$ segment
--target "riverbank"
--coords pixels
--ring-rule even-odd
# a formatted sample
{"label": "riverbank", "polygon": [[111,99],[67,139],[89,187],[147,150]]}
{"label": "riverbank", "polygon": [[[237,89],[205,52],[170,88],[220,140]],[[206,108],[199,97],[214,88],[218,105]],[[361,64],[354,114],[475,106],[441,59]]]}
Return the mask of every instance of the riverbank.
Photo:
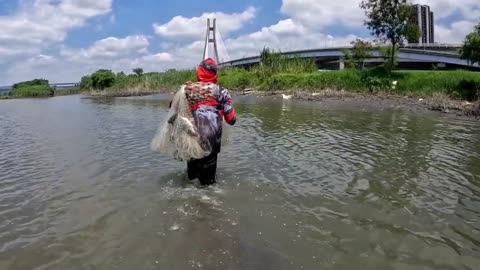
{"label": "riverbank", "polygon": [[382,110],[389,108],[399,108],[410,111],[438,111],[444,113],[466,116],[480,117],[480,101],[472,102],[467,101],[455,100],[447,96],[440,94],[435,94],[432,96],[424,98],[416,96],[408,95],[403,96],[395,94],[379,93],[365,93],[351,92],[343,90],[333,90],[329,89],[311,92],[307,91],[274,91],[268,92],[249,89],[245,91],[231,91],[233,96],[240,96],[249,95],[258,97],[273,96],[281,99],[290,100],[299,100],[315,102],[319,102],[332,105],[341,105],[358,108],[359,109],[366,108]]}
{"label": "riverbank", "polygon": [[[275,95],[293,95],[293,98],[308,100],[336,99],[340,98],[344,100],[359,99],[360,103],[387,101],[403,106],[418,106],[440,111],[466,115],[480,115],[480,109],[477,102],[480,91],[480,72],[458,71],[396,71],[390,74],[383,72],[379,69],[363,71],[349,69],[340,71],[288,72],[276,73],[258,69],[249,70],[239,69],[221,69],[219,76],[219,84],[236,94]],[[162,73],[151,73],[140,76],[122,76],[110,87],[103,90],[87,89],[85,94],[94,97],[117,97],[140,96],[170,93],[175,90],[184,82],[189,80],[195,81],[195,70],[184,70],[182,71],[170,71]]]}
{"label": "riverbank", "polygon": [[77,87],[78,88],[73,88],[61,90],[52,91],[48,90],[49,91],[37,91],[33,88],[30,87],[20,91],[13,91],[7,94],[4,94],[0,95],[0,100],[4,99],[9,99],[32,98],[46,98],[58,96],[73,95],[82,94],[80,93],[86,92],[85,91]]}
{"label": "riverbank", "polygon": [[[277,72],[259,69],[248,70],[228,68],[220,70],[218,83],[228,89],[233,90],[243,90],[251,88],[260,91],[315,92],[327,89],[338,90],[359,93],[382,93],[406,96],[413,95],[425,98],[440,94],[445,95],[453,99],[472,101],[477,100],[480,94],[480,72],[473,72],[460,70],[454,71],[396,71],[388,74],[380,69],[364,71],[349,69],[338,71],[309,71],[297,72],[293,71]],[[195,70],[183,70],[181,71],[169,71],[161,73],[149,73],[138,76],[132,75],[117,75],[110,80],[111,86],[99,89],[86,82],[82,85],[82,89],[95,96],[126,96],[145,95],[161,93],[175,88],[187,81],[195,81]]]}

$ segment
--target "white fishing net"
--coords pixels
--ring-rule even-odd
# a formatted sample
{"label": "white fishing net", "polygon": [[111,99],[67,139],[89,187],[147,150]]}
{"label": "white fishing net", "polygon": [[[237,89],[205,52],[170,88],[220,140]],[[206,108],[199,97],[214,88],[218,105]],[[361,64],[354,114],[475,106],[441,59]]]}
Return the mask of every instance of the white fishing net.
{"label": "white fishing net", "polygon": [[183,161],[187,161],[193,159],[200,159],[210,154],[212,149],[208,141],[206,140],[202,140],[194,123],[195,123],[192,114],[189,109],[189,105],[185,93],[185,85],[180,88],[173,98],[170,110],[166,118],[159,128],[151,143],[151,149],[154,151],[173,156],[176,160]]}

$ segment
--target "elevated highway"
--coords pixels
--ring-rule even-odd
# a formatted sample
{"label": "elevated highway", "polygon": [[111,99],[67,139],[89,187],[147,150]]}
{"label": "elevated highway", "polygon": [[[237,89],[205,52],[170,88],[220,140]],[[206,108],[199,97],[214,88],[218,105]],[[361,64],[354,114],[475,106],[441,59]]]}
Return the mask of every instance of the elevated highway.
{"label": "elevated highway", "polygon": [[[471,65],[467,60],[461,58],[458,52],[460,45],[440,45],[434,44],[428,45],[414,44],[410,44],[401,48],[398,53],[399,68],[426,69],[430,69],[434,65],[438,68],[454,69],[458,68],[480,70],[480,64]],[[314,59],[319,68],[332,69],[343,69],[344,65],[345,50],[352,49],[352,46],[346,46],[344,47],[323,48],[317,49],[292,51],[280,53],[290,58],[303,58]],[[260,63],[260,55],[233,60],[221,63],[221,67],[230,67],[251,66]],[[371,57],[366,60],[367,63],[380,63],[384,62],[379,49],[375,49],[371,51]]]}

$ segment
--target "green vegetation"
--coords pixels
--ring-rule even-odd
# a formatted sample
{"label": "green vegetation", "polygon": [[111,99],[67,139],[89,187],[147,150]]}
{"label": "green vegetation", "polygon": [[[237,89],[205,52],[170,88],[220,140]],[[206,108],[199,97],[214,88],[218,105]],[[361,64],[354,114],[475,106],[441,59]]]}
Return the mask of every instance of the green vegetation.
{"label": "green vegetation", "polygon": [[26,98],[29,97],[47,97],[67,95],[78,94],[83,91],[80,87],[74,88],[65,89],[54,91],[50,86],[48,80],[40,79],[34,79],[34,80],[22,82],[17,83],[12,86],[12,90],[8,93],[0,94],[0,99]]}
{"label": "green vegetation", "polygon": [[9,96],[16,97],[44,97],[53,96],[54,92],[49,85],[33,85],[29,86],[23,86],[15,88],[9,93]]}
{"label": "green vegetation", "polygon": [[465,71],[395,71],[390,73],[379,69],[375,69],[367,71],[361,71],[352,69],[348,69],[340,71],[322,72],[303,72],[277,73],[264,80],[256,76],[250,72],[234,69],[223,71],[219,83],[230,89],[244,89],[249,87],[253,87],[259,90],[270,91],[293,91],[297,90],[308,91],[315,91],[327,89],[376,93],[380,92],[392,94],[424,96],[433,96],[434,94],[441,93],[456,99],[462,99],[472,101],[479,98],[480,80],[480,73]]}
{"label": "green vegetation", "polygon": [[471,33],[466,36],[464,43],[460,51],[461,55],[463,59],[467,59],[471,64],[479,63],[480,65],[480,22],[476,27],[475,25],[475,30]]}
{"label": "green vegetation", "polygon": [[35,80],[21,82],[17,83],[12,86],[13,89],[17,89],[24,88],[32,86],[49,86],[49,81],[44,79],[33,79]]}
{"label": "green vegetation", "polygon": [[356,40],[351,42],[351,44],[354,47],[350,50],[344,50],[346,67],[351,68],[364,69],[365,65],[365,60],[369,58],[371,55],[370,51],[374,48],[371,42],[362,40],[357,38]]}
{"label": "green vegetation", "polygon": [[[363,63],[368,56],[371,43],[356,40],[352,55],[352,68],[339,71],[317,71],[314,61],[298,58],[290,59],[278,53],[265,48],[261,53],[261,60],[259,65],[247,69],[239,68],[226,68],[220,69],[219,78],[219,84],[231,90],[244,90],[250,88],[261,91],[308,91],[312,92],[326,89],[335,90],[342,90],[361,93],[384,93],[401,95],[430,96],[442,94],[452,98],[472,101],[479,98],[480,82],[480,73],[465,71],[390,71],[383,66],[367,69]],[[100,70],[89,76],[82,78],[81,89],[90,91],[91,95],[114,96],[120,96],[143,95],[174,91],[185,82],[195,80],[195,69],[189,70],[170,70],[159,73],[135,73],[127,75],[122,72],[116,74],[107,70]],[[385,54],[390,53],[387,49]]]}
{"label": "green vegetation", "polygon": [[[261,54],[260,65],[249,70],[235,68],[227,69],[222,69],[219,78],[219,83],[227,88],[239,90],[250,88],[266,91],[315,91],[327,89],[370,93],[379,92],[402,95],[432,96],[438,94],[443,94],[455,99],[460,99],[472,101],[480,98],[480,73],[459,70],[455,71],[390,71],[384,67],[365,69],[363,62],[368,57],[371,44],[367,42],[356,40],[351,59],[351,66],[356,68],[351,68],[339,71],[327,71],[321,72],[314,70],[315,67],[311,61],[299,59],[287,60],[277,53],[264,50]],[[386,54],[390,53],[386,49]]]}
{"label": "green vegetation", "polygon": [[143,69],[141,68],[137,68],[133,69],[133,71],[137,76],[141,76],[143,73]]}
{"label": "green vegetation", "polygon": [[97,71],[90,75],[82,77],[80,87],[82,91],[88,91],[91,95],[112,96],[144,95],[158,93],[163,91],[175,89],[187,81],[191,81],[195,80],[195,70],[182,70],[178,71],[173,69],[162,72],[156,72],[144,73],[142,68],[137,68],[133,70],[133,74],[126,75],[123,71],[116,74],[109,70],[102,69]]}
{"label": "green vegetation", "polygon": [[389,57],[386,58],[386,67],[388,71],[392,71],[395,66],[395,56],[403,43],[407,40],[416,40],[420,35],[420,29],[416,25],[412,23],[412,19],[415,14],[415,11],[412,5],[403,0],[363,0],[359,6],[365,11],[366,19],[365,24],[372,35],[390,43],[390,48],[386,52]]}
{"label": "green vegetation", "polygon": [[15,97],[46,97],[54,95],[54,91],[49,85],[48,80],[40,79],[35,79],[30,81],[21,82],[14,84],[11,91],[6,95],[10,98]]}

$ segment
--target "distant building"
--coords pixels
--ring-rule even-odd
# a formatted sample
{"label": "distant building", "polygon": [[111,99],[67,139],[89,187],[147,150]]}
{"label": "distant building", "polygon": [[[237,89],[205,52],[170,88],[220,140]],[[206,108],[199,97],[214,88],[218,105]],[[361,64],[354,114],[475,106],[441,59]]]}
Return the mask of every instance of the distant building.
{"label": "distant building", "polygon": [[435,43],[434,34],[434,13],[429,9],[431,8],[427,5],[414,4],[413,6],[416,11],[411,23],[415,23],[419,28],[421,33],[420,37],[417,41],[409,40],[410,43],[414,43],[425,44]]}

